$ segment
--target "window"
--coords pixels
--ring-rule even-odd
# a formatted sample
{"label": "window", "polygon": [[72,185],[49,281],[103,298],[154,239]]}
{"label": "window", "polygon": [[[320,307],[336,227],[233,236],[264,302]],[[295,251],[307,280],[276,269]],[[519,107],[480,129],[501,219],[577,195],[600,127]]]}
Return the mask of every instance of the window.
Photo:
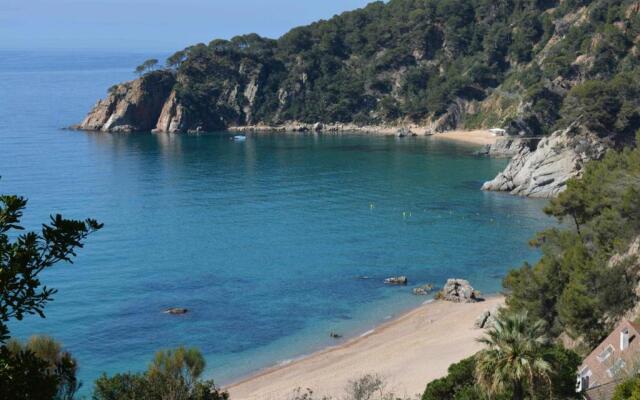
{"label": "window", "polygon": [[629,345],[629,330],[627,329],[625,329],[621,332],[620,337],[620,349],[623,351],[627,349]]}
{"label": "window", "polygon": [[587,367],[584,367],[579,373],[577,379],[576,388],[576,392],[581,392],[585,390],[589,389],[591,382],[590,383],[592,374],[591,370]]}
{"label": "window", "polygon": [[614,352],[614,348],[610,343],[597,357],[598,361],[601,363],[608,359],[613,353]]}
{"label": "window", "polygon": [[618,359],[614,364],[614,365],[606,371],[610,378],[612,378],[617,377],[623,370],[626,366],[626,364],[622,359]]}

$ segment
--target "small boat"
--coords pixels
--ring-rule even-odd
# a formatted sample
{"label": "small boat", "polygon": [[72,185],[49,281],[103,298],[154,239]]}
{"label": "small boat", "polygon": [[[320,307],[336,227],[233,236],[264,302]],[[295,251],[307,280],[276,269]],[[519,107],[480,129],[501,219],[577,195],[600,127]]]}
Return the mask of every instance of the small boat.
{"label": "small boat", "polygon": [[246,136],[244,135],[237,135],[233,137],[233,140],[236,141],[244,141],[246,140]]}

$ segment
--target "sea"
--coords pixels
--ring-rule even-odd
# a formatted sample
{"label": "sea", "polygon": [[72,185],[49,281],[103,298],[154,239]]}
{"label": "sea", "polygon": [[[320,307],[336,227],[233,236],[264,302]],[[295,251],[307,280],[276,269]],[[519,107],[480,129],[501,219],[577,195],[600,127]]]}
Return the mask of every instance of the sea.
{"label": "sea", "polygon": [[[90,51],[0,51],[0,193],[21,195],[29,199],[22,224],[29,230],[37,230],[55,213],[72,219],[96,218],[105,226],[89,238],[73,264],[59,264],[42,274],[42,284],[58,290],[42,318],[33,315],[10,324],[12,335],[23,340],[38,333],[54,336],[78,360],[84,395],[90,394],[95,379],[104,373],[143,371],[158,350],[184,346],[200,348],[207,361],[206,377],[222,385],[339,342],[329,336],[330,331],[352,338],[430,299],[413,295],[412,287],[429,283],[442,286],[447,278],[465,278],[484,293],[498,293],[507,270],[540,257],[527,243],[536,233],[554,223],[542,213],[546,201],[482,192],[480,186],[506,166],[507,160],[477,156],[478,146],[420,137],[400,138],[358,134],[249,134],[245,142],[233,141],[231,132],[214,132],[194,135],[86,133],[64,129],[79,122],[111,85],[134,78],[133,68],[146,59],[163,55]],[[407,275],[409,286],[391,287],[384,284],[386,277]],[[187,315],[173,316],[162,312],[171,307],[188,308]]]}

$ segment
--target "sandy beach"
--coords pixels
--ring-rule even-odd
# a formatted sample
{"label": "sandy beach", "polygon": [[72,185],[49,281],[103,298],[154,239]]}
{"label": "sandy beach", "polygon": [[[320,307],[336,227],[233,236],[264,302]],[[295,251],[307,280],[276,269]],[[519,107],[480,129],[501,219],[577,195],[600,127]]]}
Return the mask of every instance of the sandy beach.
{"label": "sandy beach", "polygon": [[[420,136],[429,136],[440,139],[452,140],[480,145],[492,144],[497,140],[498,136],[486,129],[472,130],[457,130],[434,133],[431,127],[418,125],[396,126],[377,125],[363,126],[352,124],[327,124],[317,133],[330,134],[336,134],[355,133],[375,135],[393,136],[397,136],[400,129],[407,129],[413,134]],[[249,132],[253,133],[270,132],[315,132],[314,124],[308,124],[293,122],[279,126],[255,125],[227,128],[231,131],[236,132]]]}
{"label": "sandy beach", "polygon": [[487,130],[474,130],[470,131],[456,130],[454,131],[450,131],[438,133],[435,134],[431,137],[442,139],[453,140],[463,142],[476,144],[481,145],[485,145],[492,144],[500,137]]}
{"label": "sandy beach", "polygon": [[449,365],[474,354],[482,348],[475,340],[483,334],[482,330],[474,328],[474,322],[481,312],[504,303],[504,298],[496,296],[476,304],[458,304],[439,301],[426,304],[380,326],[366,335],[351,340],[341,345],[327,349],[286,365],[268,369],[252,377],[226,387],[234,400],[275,400],[289,397],[295,388],[311,388],[318,397],[326,395],[336,398],[342,397],[347,383],[368,373],[377,374],[385,379],[388,389],[398,395],[413,396],[424,391],[426,383],[445,375]]}

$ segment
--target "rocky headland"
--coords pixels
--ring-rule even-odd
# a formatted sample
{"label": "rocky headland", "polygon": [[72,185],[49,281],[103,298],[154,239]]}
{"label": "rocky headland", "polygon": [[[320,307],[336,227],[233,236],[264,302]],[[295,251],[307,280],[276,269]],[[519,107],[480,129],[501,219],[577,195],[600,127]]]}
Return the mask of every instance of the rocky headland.
{"label": "rocky headland", "polygon": [[516,195],[543,198],[553,197],[565,190],[568,180],[580,176],[585,166],[589,161],[602,158],[612,143],[586,130],[580,125],[576,123],[565,129],[557,131],[550,135],[539,139],[521,139],[500,141],[488,151],[488,154],[508,154],[517,151],[503,172],[490,181],[485,183],[481,189],[488,191],[503,191]]}
{"label": "rocky headland", "polygon": [[[600,158],[609,144],[603,137],[618,143],[629,143],[639,126],[637,74],[630,69],[639,54],[640,37],[634,24],[640,2],[629,0],[617,9],[618,20],[610,23],[600,19],[597,5],[565,4],[559,8],[546,3],[525,11],[508,8],[426,9],[420,2],[401,7],[378,2],[361,9],[293,30],[275,40],[252,34],[190,46],[169,57],[164,67],[144,73],[138,79],[113,86],[76,128],[91,131],[126,133],[136,132],[191,133],[230,130],[247,132],[280,131],[337,133],[362,132],[403,136],[428,135],[455,130],[500,128],[507,136],[484,151],[491,157],[514,157],[507,169],[483,186],[485,190],[504,191],[523,196],[550,197],[564,190],[567,180],[579,176],[587,161]],[[542,21],[546,24],[518,30],[522,21]],[[621,44],[614,50],[602,50],[614,43]]]}

